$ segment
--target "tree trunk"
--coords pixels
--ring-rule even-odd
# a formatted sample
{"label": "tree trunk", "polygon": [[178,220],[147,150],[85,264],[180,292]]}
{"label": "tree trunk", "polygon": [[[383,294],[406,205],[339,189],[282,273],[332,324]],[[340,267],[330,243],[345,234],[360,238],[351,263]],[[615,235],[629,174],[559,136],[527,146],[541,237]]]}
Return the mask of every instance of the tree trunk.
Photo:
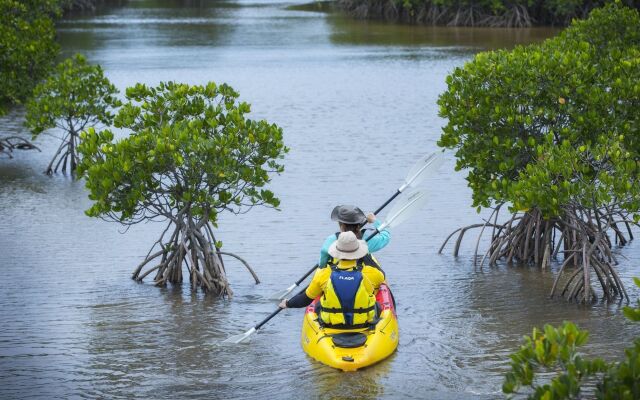
{"label": "tree trunk", "polygon": [[[183,280],[182,269],[186,268],[190,281],[191,291],[197,291],[198,288],[216,296],[231,296],[232,292],[227,279],[225,268],[221,255],[225,253],[241,260],[253,276],[257,283],[259,283],[257,276],[246,261],[234,254],[220,251],[215,246],[215,240],[211,224],[205,219],[197,219],[186,213],[177,218],[178,224],[171,222],[140,265],[134,271],[132,278],[137,281],[141,281],[152,272],[157,271],[153,282],[158,286],[164,286],[168,283],[175,285],[181,285]],[[152,254],[153,250],[158,247],[161,249]],[[169,240],[165,240],[165,236],[169,236]],[[170,230],[171,234],[167,235]]]}

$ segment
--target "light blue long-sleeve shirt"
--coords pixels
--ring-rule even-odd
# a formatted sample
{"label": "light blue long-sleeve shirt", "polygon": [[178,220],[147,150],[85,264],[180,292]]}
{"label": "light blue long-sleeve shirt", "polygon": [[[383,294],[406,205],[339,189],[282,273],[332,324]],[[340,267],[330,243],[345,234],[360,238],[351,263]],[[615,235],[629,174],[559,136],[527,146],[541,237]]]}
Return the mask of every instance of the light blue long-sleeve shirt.
{"label": "light blue long-sleeve shirt", "polygon": [[[369,253],[373,253],[385,247],[389,243],[390,239],[390,232],[385,229],[379,233],[368,241],[367,242]],[[332,234],[326,238],[321,249],[320,254],[319,266],[321,267],[326,265],[329,256],[328,251],[331,244],[337,240],[336,235]],[[379,228],[382,224],[376,220],[373,224],[375,228]],[[365,240],[375,232],[366,232],[364,239]]]}

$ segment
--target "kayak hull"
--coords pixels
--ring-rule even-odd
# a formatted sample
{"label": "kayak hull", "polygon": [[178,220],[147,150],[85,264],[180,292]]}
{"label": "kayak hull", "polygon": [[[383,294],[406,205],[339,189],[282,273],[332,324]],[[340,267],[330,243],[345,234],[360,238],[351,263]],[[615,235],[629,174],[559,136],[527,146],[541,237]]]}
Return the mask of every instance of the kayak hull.
{"label": "kayak hull", "polygon": [[[313,303],[306,308],[302,327],[301,342],[303,349],[309,356],[326,365],[345,371],[354,371],[374,364],[390,356],[397,349],[399,338],[399,328],[394,304],[391,292],[386,284],[381,284],[377,296],[377,301],[380,307],[379,321],[373,329],[343,330],[324,328],[318,323],[318,316],[315,311],[319,299],[315,299]],[[364,344],[354,347],[339,347],[345,345],[333,336],[344,333],[359,333],[366,336],[366,341],[359,335],[353,335],[359,337]]]}

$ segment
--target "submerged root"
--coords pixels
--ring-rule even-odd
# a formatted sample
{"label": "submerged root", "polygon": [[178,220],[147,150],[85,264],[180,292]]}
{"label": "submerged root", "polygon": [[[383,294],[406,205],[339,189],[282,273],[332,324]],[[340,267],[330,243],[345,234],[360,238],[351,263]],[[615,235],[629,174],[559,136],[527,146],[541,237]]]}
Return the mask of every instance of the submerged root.
{"label": "submerged root", "polygon": [[[222,255],[227,255],[239,259],[253,276],[257,284],[260,282],[254,271],[244,259],[232,253],[222,251],[213,245],[216,241],[210,224],[205,221],[195,222],[189,218],[176,219],[182,223],[176,224],[171,221],[158,240],[154,245],[143,261],[132,274],[132,279],[139,282],[155,271],[154,283],[158,286],[164,286],[168,283],[180,285],[183,281],[183,267],[185,267],[189,278],[191,290],[195,291],[199,288],[218,296],[231,296],[232,292],[227,277]],[[168,239],[164,239],[171,228],[171,233]],[[157,251],[152,251],[159,247]]]}
{"label": "submerged root", "polygon": [[39,148],[27,140],[17,136],[11,136],[9,137],[0,138],[0,155],[4,155],[9,158],[13,158],[11,153],[15,150],[36,150],[41,151]]}
{"label": "submerged root", "polygon": [[[516,263],[539,266],[545,270],[561,253],[564,261],[559,269],[550,294],[551,298],[557,293],[569,300],[587,303],[598,300],[598,296],[592,285],[597,282],[601,289],[601,298],[608,301],[618,298],[630,300],[615,268],[617,262],[612,250],[614,243],[623,246],[634,237],[629,226],[634,223],[620,212],[613,213],[606,209],[597,209],[567,208],[561,218],[545,219],[540,211],[535,209],[522,214],[513,214],[506,223],[497,224],[500,204],[484,224],[476,224],[458,229],[446,238],[438,253],[441,253],[447,242],[457,234],[457,239],[453,252],[456,257],[464,235],[468,230],[482,228],[477,240],[474,261],[474,266],[478,259],[478,249],[481,236],[488,226],[493,230],[488,249],[480,261],[480,268],[487,262],[492,266],[501,260],[509,264]],[[568,278],[560,285],[561,278],[567,274]],[[613,233],[613,242],[609,236],[608,231]],[[626,228],[627,237],[621,228]]]}

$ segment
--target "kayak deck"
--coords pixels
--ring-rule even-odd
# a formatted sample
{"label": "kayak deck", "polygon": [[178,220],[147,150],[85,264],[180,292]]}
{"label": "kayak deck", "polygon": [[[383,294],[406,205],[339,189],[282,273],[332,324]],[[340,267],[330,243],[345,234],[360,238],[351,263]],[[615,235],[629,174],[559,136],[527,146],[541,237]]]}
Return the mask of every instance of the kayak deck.
{"label": "kayak deck", "polygon": [[326,365],[345,371],[354,371],[374,364],[390,356],[397,349],[399,337],[399,330],[393,297],[387,285],[383,283],[380,287],[376,298],[379,306],[379,319],[375,327],[353,330],[343,330],[324,328],[319,324],[316,309],[317,299],[306,308],[301,335],[301,343],[304,350],[309,356]]}

